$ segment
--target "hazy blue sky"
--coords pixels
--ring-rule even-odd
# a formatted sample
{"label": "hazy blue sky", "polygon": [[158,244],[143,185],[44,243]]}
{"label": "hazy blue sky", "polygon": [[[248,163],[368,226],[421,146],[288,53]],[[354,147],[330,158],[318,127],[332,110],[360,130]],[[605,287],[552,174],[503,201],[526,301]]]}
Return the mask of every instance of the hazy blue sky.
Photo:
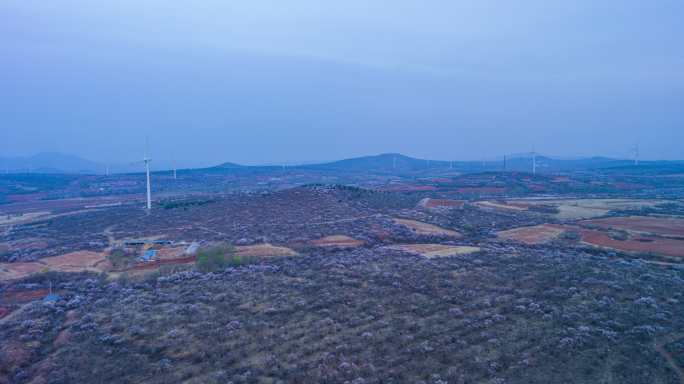
{"label": "hazy blue sky", "polygon": [[151,136],[153,157],[192,164],[228,161],[251,163],[332,159],[392,151],[416,156],[447,159],[472,159],[529,151],[534,144],[539,152],[563,156],[592,155],[625,156],[638,139],[644,158],[684,158],[684,0],[632,0],[434,1],[206,0],[195,2],[113,0],[3,0],[0,5],[0,155],[23,155],[43,151],[62,151],[102,161],[128,161],[141,157],[145,135]]}

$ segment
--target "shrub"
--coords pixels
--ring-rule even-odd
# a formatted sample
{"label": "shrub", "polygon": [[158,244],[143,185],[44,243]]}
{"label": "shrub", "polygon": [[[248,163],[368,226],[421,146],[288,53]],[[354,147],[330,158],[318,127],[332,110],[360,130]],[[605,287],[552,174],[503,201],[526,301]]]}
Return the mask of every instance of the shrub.
{"label": "shrub", "polygon": [[110,253],[108,257],[109,260],[115,268],[122,268],[127,266],[134,261],[134,255],[121,248],[114,248]]}
{"label": "shrub", "polygon": [[557,214],[561,211],[557,207],[552,205],[541,204],[539,205],[534,205],[528,208],[529,211],[541,213],[552,214]]}
{"label": "shrub", "polygon": [[166,201],[161,203],[162,208],[167,210],[170,209],[183,208],[185,211],[189,208],[211,204],[219,201],[214,199],[210,199],[208,200],[199,200],[177,201]]}
{"label": "shrub", "polygon": [[208,248],[199,251],[196,260],[196,268],[202,272],[210,272],[219,271],[231,266],[237,266],[247,264],[252,262],[251,258],[246,257],[236,254],[233,246],[225,244],[221,244]]}
{"label": "shrub", "polygon": [[629,235],[626,231],[616,230],[612,230],[608,232],[608,236],[613,239],[621,241],[625,241],[629,239]]}
{"label": "shrub", "polygon": [[579,232],[575,231],[566,231],[561,234],[561,238],[566,240],[573,241],[577,241],[581,239],[581,236]]}

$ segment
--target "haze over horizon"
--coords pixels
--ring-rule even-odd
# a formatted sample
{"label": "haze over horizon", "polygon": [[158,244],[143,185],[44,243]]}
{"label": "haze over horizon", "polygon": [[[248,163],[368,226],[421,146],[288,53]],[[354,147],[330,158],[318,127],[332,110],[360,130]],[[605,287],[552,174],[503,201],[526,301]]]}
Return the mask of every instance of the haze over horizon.
{"label": "haze over horizon", "polygon": [[334,160],[393,151],[421,158],[474,160],[530,151],[563,157],[590,156],[630,157],[630,149],[638,141],[643,159],[682,159],[684,135],[684,46],[678,41],[684,33],[682,1],[664,0],[647,3],[630,0],[596,2],[584,0],[554,4],[539,0],[513,4],[488,0],[475,2],[350,1],[321,4],[312,0],[283,2],[258,0],[228,4],[212,0],[193,6],[153,0],[142,4],[128,0],[116,2],[9,0],[0,5],[0,132],[0,157],[29,155],[40,152],[63,152],[100,162],[124,163],[142,158],[145,136],[150,136],[152,157],[161,163],[174,161],[187,166],[212,165],[228,161],[249,164]]}

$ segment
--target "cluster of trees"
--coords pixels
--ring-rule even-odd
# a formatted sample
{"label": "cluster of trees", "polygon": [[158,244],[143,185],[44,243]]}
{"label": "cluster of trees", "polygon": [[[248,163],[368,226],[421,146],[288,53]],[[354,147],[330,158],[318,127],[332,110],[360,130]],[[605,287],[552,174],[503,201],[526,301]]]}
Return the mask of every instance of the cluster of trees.
{"label": "cluster of trees", "polygon": [[[528,249],[512,258],[509,249],[491,250],[474,255],[427,259],[385,249],[355,249],[267,261],[254,264],[231,263],[236,253],[230,247],[220,244],[202,251],[196,268],[214,273],[186,271],[145,281],[88,280],[56,284],[64,297],[59,303],[42,305],[6,323],[0,331],[0,359],[26,340],[39,346],[20,367],[4,359],[4,373],[20,384],[35,378],[42,358],[49,355],[56,366],[51,372],[52,382],[90,382],[105,379],[112,382],[283,382],[380,383],[391,377],[397,382],[452,383],[485,382],[499,383],[558,382],[589,383],[607,377],[614,382],[672,382],[674,373],[653,345],[654,340],[683,328],[684,320],[675,314],[684,310],[683,273],[633,261],[615,262],[604,257],[570,250]],[[67,329],[70,342],[54,347],[57,335]]]}
{"label": "cluster of trees", "polygon": [[200,249],[197,254],[196,263],[196,268],[202,272],[215,272],[222,271],[229,267],[241,266],[255,262],[256,258],[241,255],[237,254],[234,247],[225,243],[223,243]]}

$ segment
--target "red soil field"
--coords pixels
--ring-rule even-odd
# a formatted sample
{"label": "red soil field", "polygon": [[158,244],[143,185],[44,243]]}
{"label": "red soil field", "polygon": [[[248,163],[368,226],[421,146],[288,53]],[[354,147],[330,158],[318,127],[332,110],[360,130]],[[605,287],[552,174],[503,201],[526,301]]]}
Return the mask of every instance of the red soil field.
{"label": "red soil field", "polygon": [[624,229],[622,230],[650,233],[661,235],[678,236],[684,237],[684,219],[653,217],[632,216],[630,217],[614,217],[602,219],[586,220],[581,222],[581,224],[590,224],[605,228]]}
{"label": "red soil field", "polygon": [[50,269],[65,272],[78,272],[84,270],[102,270],[97,268],[98,266],[102,267],[106,267],[106,255],[100,252],[86,251],[77,251],[58,256],[45,258],[39,261],[50,267]]}
{"label": "red soil field", "polygon": [[76,272],[87,271],[100,272],[108,270],[111,266],[104,253],[88,251],[77,251],[62,255],[44,258],[37,261],[28,262],[0,263],[0,280],[11,280],[23,278],[45,270],[49,270],[63,272]]}
{"label": "red soil field", "polygon": [[37,289],[39,290],[23,291],[13,291],[5,292],[2,297],[2,301],[4,302],[21,303],[43,298],[50,292],[46,289]]}
{"label": "red soil field", "polygon": [[527,244],[533,245],[546,243],[558,237],[565,230],[563,226],[551,224],[543,224],[541,225],[515,228],[510,230],[498,232],[498,237],[521,242]]}
{"label": "red soil field", "polygon": [[600,231],[588,230],[581,230],[582,241],[587,244],[601,247],[614,249],[627,252],[653,253],[667,256],[678,257],[684,257],[684,241],[674,239],[651,237],[639,237],[623,241],[614,239],[610,237],[605,233]]}

